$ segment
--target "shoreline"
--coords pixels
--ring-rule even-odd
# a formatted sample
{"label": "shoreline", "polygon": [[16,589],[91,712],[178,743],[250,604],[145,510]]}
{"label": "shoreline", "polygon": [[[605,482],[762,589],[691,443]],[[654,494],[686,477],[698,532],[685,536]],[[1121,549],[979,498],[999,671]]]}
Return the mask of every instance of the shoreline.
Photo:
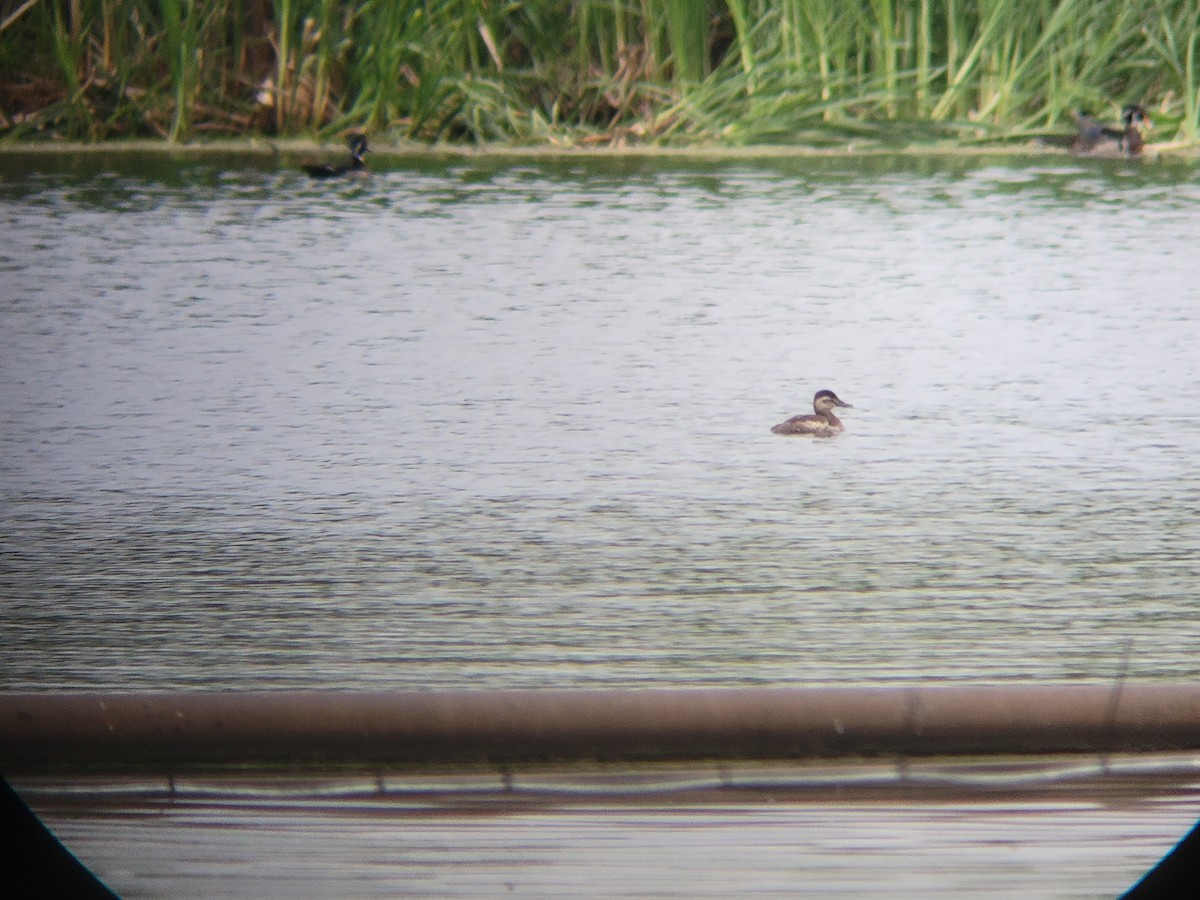
{"label": "shoreline", "polygon": [[[1075,155],[1064,149],[1039,145],[1034,141],[966,145],[949,141],[886,146],[867,141],[828,146],[763,144],[739,146],[718,145],[662,146],[649,145],[597,146],[516,145],[499,143],[483,145],[426,144],[415,142],[391,142],[372,139],[371,156],[378,158],[430,157],[479,158],[609,158],[752,159],[823,158],[885,156],[914,157],[952,156],[975,157],[1006,156],[1063,157],[1079,159],[1100,158]],[[269,158],[345,152],[341,141],[292,138],[276,140],[259,137],[183,143],[152,139],[109,140],[96,142],[0,142],[0,158],[22,155],[162,154],[189,157],[230,154]],[[1147,144],[1140,160],[1149,161],[1165,158],[1184,160],[1200,159],[1200,146],[1181,143]]]}

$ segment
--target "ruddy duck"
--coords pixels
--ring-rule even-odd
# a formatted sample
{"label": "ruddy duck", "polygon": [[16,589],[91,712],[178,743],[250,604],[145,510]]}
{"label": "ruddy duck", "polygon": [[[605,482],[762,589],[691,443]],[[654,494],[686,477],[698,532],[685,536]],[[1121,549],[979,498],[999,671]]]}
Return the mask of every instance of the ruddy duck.
{"label": "ruddy duck", "polygon": [[844,425],[833,412],[835,407],[853,408],[851,405],[840,400],[832,390],[820,390],[814,395],[813,406],[815,415],[797,415],[771,428],[772,433],[786,435],[811,435],[817,437],[831,437],[844,431]]}
{"label": "ruddy duck", "polygon": [[347,175],[356,176],[364,176],[369,174],[362,156],[368,151],[367,137],[360,133],[351,133],[346,140],[350,151],[350,159],[346,164],[336,165],[311,163],[302,165],[302,169],[313,178],[322,179],[329,179]]}
{"label": "ruddy duck", "polygon": [[1071,146],[1073,152],[1092,156],[1134,156],[1140,154],[1144,146],[1144,142],[1141,131],[1152,127],[1145,108],[1137,104],[1129,104],[1122,110],[1122,129],[1103,126],[1087,114],[1075,113],[1079,130]]}

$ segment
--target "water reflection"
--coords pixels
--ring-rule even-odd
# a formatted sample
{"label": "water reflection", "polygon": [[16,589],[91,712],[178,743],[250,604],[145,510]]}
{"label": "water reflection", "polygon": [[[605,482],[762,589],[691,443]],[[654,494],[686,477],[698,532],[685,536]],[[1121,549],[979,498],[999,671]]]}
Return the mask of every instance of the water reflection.
{"label": "water reflection", "polygon": [[[387,170],[364,185],[316,185],[294,171],[175,163],[144,171],[127,159],[36,170],[6,160],[0,215],[8,242],[0,251],[0,437],[5,617],[0,687],[671,685],[937,678],[1109,679],[1131,638],[1135,678],[1195,678],[1199,482],[1192,463],[1200,449],[1192,221],[1200,192],[1187,168],[1012,160],[545,161],[433,160]],[[770,425],[807,408],[818,387],[832,387],[856,405],[846,436],[824,443],[771,436]]]}

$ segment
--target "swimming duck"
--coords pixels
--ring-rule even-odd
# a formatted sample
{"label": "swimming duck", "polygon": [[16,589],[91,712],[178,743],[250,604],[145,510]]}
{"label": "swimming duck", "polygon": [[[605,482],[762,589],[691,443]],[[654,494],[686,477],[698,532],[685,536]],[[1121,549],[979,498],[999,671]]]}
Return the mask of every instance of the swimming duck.
{"label": "swimming duck", "polygon": [[1122,110],[1122,129],[1103,126],[1088,114],[1075,113],[1079,131],[1071,145],[1072,151],[1082,154],[1100,156],[1132,156],[1140,154],[1145,144],[1140,130],[1152,127],[1145,108],[1137,104],[1129,104]]}
{"label": "swimming duck", "polygon": [[302,169],[313,178],[322,179],[336,178],[346,175],[368,175],[363,156],[368,150],[367,139],[365,135],[360,133],[351,133],[346,140],[350,151],[350,159],[346,164],[336,165],[311,163],[302,165]]}
{"label": "swimming duck", "polygon": [[831,437],[845,430],[842,423],[833,412],[836,407],[853,408],[851,405],[840,400],[834,392],[829,390],[820,390],[814,396],[813,403],[814,415],[797,415],[771,428],[772,433],[786,435],[811,435],[817,437]]}

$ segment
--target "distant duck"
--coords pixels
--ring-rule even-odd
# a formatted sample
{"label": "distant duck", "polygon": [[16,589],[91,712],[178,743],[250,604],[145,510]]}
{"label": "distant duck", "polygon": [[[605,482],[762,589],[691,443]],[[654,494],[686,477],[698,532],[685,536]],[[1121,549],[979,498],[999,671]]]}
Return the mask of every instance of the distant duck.
{"label": "distant duck", "polygon": [[362,133],[351,133],[346,140],[350,153],[350,158],[348,162],[340,165],[320,164],[309,163],[302,165],[302,170],[314,178],[321,179],[328,179],[346,176],[364,176],[370,174],[366,167],[363,156],[368,150],[367,137]]}
{"label": "distant duck", "polygon": [[832,437],[844,431],[844,425],[833,412],[836,407],[853,408],[851,405],[840,400],[834,392],[829,390],[820,390],[814,396],[813,403],[814,415],[797,415],[771,428],[772,433],[784,435],[809,435],[817,437]]}
{"label": "distant duck", "polygon": [[1134,156],[1140,154],[1144,146],[1142,130],[1152,127],[1145,108],[1136,104],[1130,104],[1123,109],[1122,116],[1123,127],[1119,129],[1102,125],[1089,115],[1081,113],[1075,115],[1079,130],[1071,145],[1071,150],[1080,154],[1094,156]]}

